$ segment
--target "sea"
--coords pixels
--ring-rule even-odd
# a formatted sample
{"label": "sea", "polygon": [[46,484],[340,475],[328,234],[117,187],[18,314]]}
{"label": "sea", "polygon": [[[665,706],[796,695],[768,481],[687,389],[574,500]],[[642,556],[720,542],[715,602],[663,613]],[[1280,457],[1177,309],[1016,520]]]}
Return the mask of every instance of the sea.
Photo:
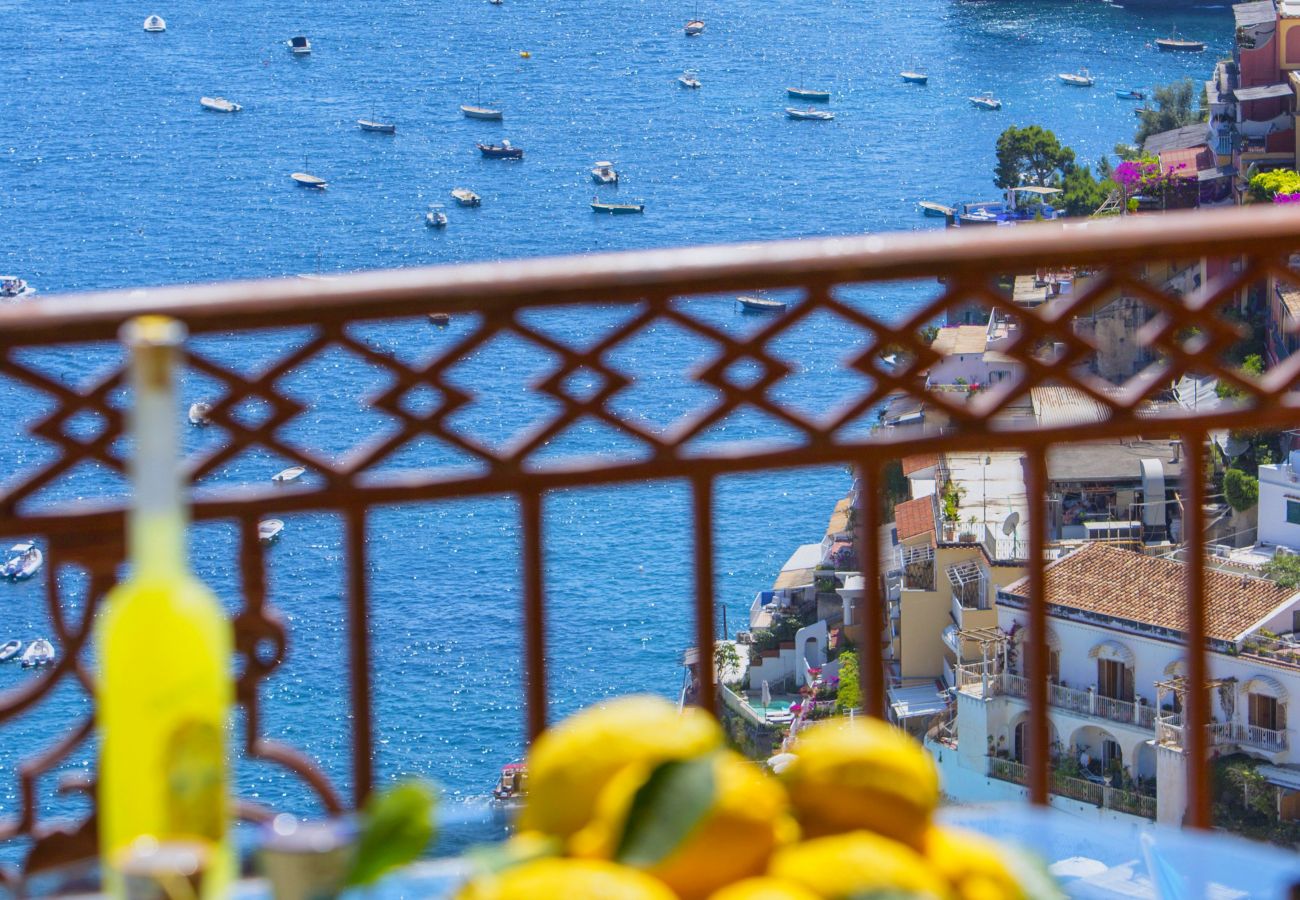
{"label": "sea", "polygon": [[[22,275],[43,295],[743,241],[933,229],[915,202],[993,199],[994,142],[1006,126],[1042,124],[1091,164],[1134,136],[1133,102],[1117,100],[1113,90],[1207,77],[1232,40],[1231,9],[1135,10],[1093,0],[829,0],[811,5],[755,0],[582,4],[566,0],[395,0],[67,2],[0,0],[0,272]],[[449,809],[484,798],[502,765],[523,754],[518,509],[508,497],[376,509],[369,522],[377,778],[417,774],[440,784]],[[545,501],[551,717],[630,691],[676,697],[682,683],[681,652],[691,641],[690,497],[680,483],[557,492]],[[261,689],[262,733],[302,749],[350,796],[342,523],[326,514],[291,516],[269,556],[269,596],[291,627],[286,659]],[[728,476],[717,485],[717,597],[733,633],[798,544],[817,541],[851,477],[842,467]],[[392,424],[367,401],[386,377],[337,347],[285,378],[280,389],[308,408],[284,432],[319,452],[335,456]],[[477,398],[457,424],[485,441],[502,442],[554,411],[527,389],[555,365],[532,341],[500,338],[459,366],[454,377]],[[661,322],[611,355],[638,383],[617,402],[650,427],[666,427],[711,396],[687,374],[712,352],[701,337]],[[859,338],[833,316],[813,316],[778,343],[793,372],[774,394],[815,414],[854,389],[839,363]],[[19,764],[48,750],[91,709],[84,691],[66,679],[38,704],[5,720],[0,748],[0,816],[20,812]],[[0,481],[10,485],[51,460],[47,443],[25,432],[51,405],[1,373]],[[196,349],[239,372],[258,372],[305,337],[302,329],[202,337]],[[31,582],[0,585],[0,640],[50,634],[48,567]],[[365,341],[409,361],[429,357],[471,331],[473,317],[456,317],[444,332],[421,322],[366,326]],[[192,565],[232,609],[237,607],[236,544],[228,522],[195,528]],[[299,779],[265,763],[239,763],[240,793],[264,805],[316,816],[321,808]],[[67,347],[14,354],[20,362],[84,388],[120,359],[113,347]],[[530,314],[528,322],[558,339],[583,347],[627,314],[597,307]],[[37,503],[122,496],[127,488],[114,473],[84,464],[39,495]],[[935,293],[933,283],[856,291],[851,301],[879,316],[901,316]],[[53,793],[60,774],[93,766],[93,742],[80,745],[37,784],[49,812],[75,814],[85,803]],[[788,121],[787,85],[830,89],[833,122]],[[548,453],[630,454],[626,438],[592,427],[557,440]],[[256,451],[226,463],[204,485],[260,482],[285,462]],[[689,308],[705,323],[739,334],[755,325],[726,298],[703,298]],[[469,465],[444,447],[414,446],[389,466]],[[780,426],[742,415],[707,439],[762,439]],[[644,216],[595,216],[587,206],[593,195],[645,203]],[[1159,54],[1152,42],[1173,31],[1210,44],[1202,54]],[[522,162],[483,161],[473,145],[505,138],[526,151]],[[618,188],[596,187],[588,174],[595,160],[613,160],[622,177]],[[504,122],[468,121],[457,109],[464,102],[504,109]],[[61,587],[74,617],[85,612],[84,587],[70,571]],[[221,441],[219,430],[184,429],[185,449],[194,453]],[[16,692],[38,675],[0,664],[0,687]],[[211,398],[217,386],[187,374],[182,402]],[[233,116],[200,109],[200,96],[223,96],[245,107]],[[456,208],[448,192],[463,185],[483,196],[481,209]],[[1065,87],[1056,75],[1087,68],[1097,80],[1093,89]],[[428,230],[422,216],[432,202],[447,205],[448,228]],[[989,90],[1004,101],[1000,113],[976,110],[966,98]],[[360,132],[359,117],[396,123],[395,136]],[[294,186],[295,170],[327,179],[323,193]],[[295,59],[285,41],[306,34],[313,53]],[[153,12],[166,18],[166,33],[144,33],[141,21]],[[682,23],[697,15],[708,23],[704,35],[686,38]],[[901,69],[927,71],[927,87],[902,84]],[[68,429],[88,435],[103,425],[81,416]],[[703,88],[684,90],[676,77],[694,70]]]}

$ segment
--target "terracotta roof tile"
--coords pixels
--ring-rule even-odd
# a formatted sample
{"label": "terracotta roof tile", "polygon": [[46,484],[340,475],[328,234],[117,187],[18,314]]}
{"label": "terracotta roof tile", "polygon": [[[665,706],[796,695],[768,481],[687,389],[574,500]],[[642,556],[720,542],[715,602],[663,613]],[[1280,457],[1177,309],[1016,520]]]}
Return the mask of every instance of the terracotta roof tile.
{"label": "terracotta roof tile", "polygon": [[939,458],[937,454],[919,454],[901,458],[902,471],[905,476],[909,476],[918,471],[935,466],[939,463]]}
{"label": "terracotta roof tile", "polygon": [[906,540],[927,533],[933,534],[935,530],[933,496],[924,496],[895,505],[895,518],[898,540]]}
{"label": "terracotta roof tile", "polygon": [[[1181,632],[1185,628],[1187,609],[1183,594],[1186,572],[1183,563],[1093,543],[1045,567],[1048,603]],[[1207,636],[1222,641],[1235,641],[1296,595],[1297,591],[1282,588],[1270,581],[1206,570],[1205,575]],[[1029,579],[1022,579],[1002,590],[1006,593],[1027,600]]]}

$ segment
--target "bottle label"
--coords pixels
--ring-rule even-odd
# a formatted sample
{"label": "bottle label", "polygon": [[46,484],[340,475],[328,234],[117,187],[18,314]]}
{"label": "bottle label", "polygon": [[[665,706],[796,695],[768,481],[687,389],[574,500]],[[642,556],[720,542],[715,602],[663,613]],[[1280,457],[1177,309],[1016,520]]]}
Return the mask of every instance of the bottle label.
{"label": "bottle label", "polygon": [[167,783],[166,809],[168,826],[170,834],[198,837],[219,843],[225,836],[224,746],[221,732],[209,722],[189,721],[177,727],[168,743],[164,759]]}

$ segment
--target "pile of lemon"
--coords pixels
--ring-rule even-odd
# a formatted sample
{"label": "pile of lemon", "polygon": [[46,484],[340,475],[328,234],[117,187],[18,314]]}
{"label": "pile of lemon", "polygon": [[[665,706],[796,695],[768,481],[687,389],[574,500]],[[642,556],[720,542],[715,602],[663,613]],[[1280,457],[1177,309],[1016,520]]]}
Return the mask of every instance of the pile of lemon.
{"label": "pile of lemon", "polygon": [[634,695],[579,713],[550,730],[535,743],[528,760],[528,795],[518,821],[519,833],[495,852],[477,856],[477,872],[459,894],[460,900],[547,900],[551,898],[593,898],[599,900],[849,900],[915,898],[930,900],[1025,900],[1062,896],[1041,867],[983,836],[938,825],[931,818],[940,796],[937,773],[928,753],[903,733],[875,720],[835,720],[816,725],[799,736],[794,759],[778,777],[725,747],[722,731],[712,718],[694,709],[682,713],[663,699]]}

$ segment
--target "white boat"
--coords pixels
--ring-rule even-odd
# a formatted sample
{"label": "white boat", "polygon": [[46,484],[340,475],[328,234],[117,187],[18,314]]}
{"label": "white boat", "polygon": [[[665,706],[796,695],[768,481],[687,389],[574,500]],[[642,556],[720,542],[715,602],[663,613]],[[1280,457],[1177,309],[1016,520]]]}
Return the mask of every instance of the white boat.
{"label": "white boat", "polygon": [[288,45],[292,53],[296,55],[309,55],[311,52],[311,44],[307,37],[303,36],[294,36],[288,41]]}
{"label": "white boat", "polygon": [[451,195],[459,205],[466,207],[476,207],[481,205],[481,197],[469,189],[457,188],[451,191]]}
{"label": "white boat", "polygon": [[1058,79],[1069,86],[1084,87],[1090,87],[1094,85],[1094,80],[1090,75],[1087,69],[1081,69],[1076,73],[1062,73],[1058,74]]}
{"label": "white boat", "polygon": [[432,204],[425,216],[426,226],[433,228],[442,228],[447,226],[448,222],[448,218],[443,209],[441,204]]}
{"label": "white boat", "polygon": [[928,83],[928,75],[920,72],[908,70],[900,72],[900,76],[905,83],[919,84],[924,85]]}
{"label": "white boat", "polygon": [[705,23],[699,19],[692,19],[685,24],[684,29],[685,34],[689,36],[694,36],[703,33],[705,29]]}
{"label": "white boat", "polygon": [[395,134],[396,128],[395,123],[386,123],[364,119],[359,119],[357,123],[361,130],[371,132],[390,134]]}
{"label": "white boat", "polygon": [[695,73],[690,71],[685,71],[678,79],[679,83],[684,87],[691,89],[698,89],[703,86]]}
{"label": "white boat", "polygon": [[152,33],[160,33],[166,31],[166,23],[159,15],[150,15],[144,20],[143,27],[144,31]]}
{"label": "white boat", "polygon": [[21,656],[21,665],[25,668],[30,668],[48,665],[53,663],[55,659],[55,652],[51,643],[43,638],[38,638],[30,643]]}
{"label": "white boat", "polygon": [[9,300],[15,300],[35,292],[25,280],[17,276],[7,275],[0,275],[0,299]]}
{"label": "white boat", "polygon": [[191,425],[200,426],[205,426],[211,424],[210,414],[212,407],[209,403],[202,401],[196,401],[190,405],[188,412],[188,419]]}
{"label": "white boat", "polygon": [[258,527],[258,534],[259,540],[263,543],[269,543],[275,540],[284,529],[284,521],[272,518],[259,521]]}
{"label": "white boat", "polygon": [[739,296],[735,299],[741,307],[742,312],[770,314],[784,311],[788,305],[784,302],[756,296]]}
{"label": "white boat", "polygon": [[618,184],[618,173],[614,170],[612,162],[607,161],[597,161],[591,171],[591,175],[594,181],[601,184]]}
{"label": "white boat", "polygon": [[813,102],[829,102],[831,99],[831,92],[813,89],[790,87],[786,87],[788,97]]}
{"label": "white boat", "polygon": [[276,483],[289,483],[294,481],[301,477],[306,471],[305,467],[299,466],[292,466],[281,471],[272,477],[272,481]]}
{"label": "white boat", "polygon": [[503,113],[501,110],[474,105],[465,104],[460,106],[463,115],[469,118],[484,120],[497,121],[503,120]]}
{"label": "white boat", "polygon": [[11,640],[0,646],[0,662],[7,662],[18,656],[23,646],[22,642],[18,640]]}
{"label": "white boat", "polygon": [[788,107],[784,110],[789,118],[799,120],[809,120],[828,121],[834,119],[834,114],[825,110],[820,110],[810,107],[804,110],[792,107]]}
{"label": "white boat", "polygon": [[43,563],[43,553],[32,540],[16,544],[9,549],[9,554],[0,565],[0,577],[16,581],[28,579],[37,572]]}
{"label": "white boat", "polygon": [[317,189],[325,189],[328,183],[323,179],[307,173],[299,172],[293,172],[289,177],[301,186]]}
{"label": "white boat", "polygon": [[1001,101],[994,97],[990,91],[967,99],[977,107],[988,110],[1000,110],[1002,106]]}
{"label": "white boat", "polygon": [[231,113],[242,111],[242,106],[220,97],[201,97],[200,102],[201,106],[207,109],[218,112]]}

